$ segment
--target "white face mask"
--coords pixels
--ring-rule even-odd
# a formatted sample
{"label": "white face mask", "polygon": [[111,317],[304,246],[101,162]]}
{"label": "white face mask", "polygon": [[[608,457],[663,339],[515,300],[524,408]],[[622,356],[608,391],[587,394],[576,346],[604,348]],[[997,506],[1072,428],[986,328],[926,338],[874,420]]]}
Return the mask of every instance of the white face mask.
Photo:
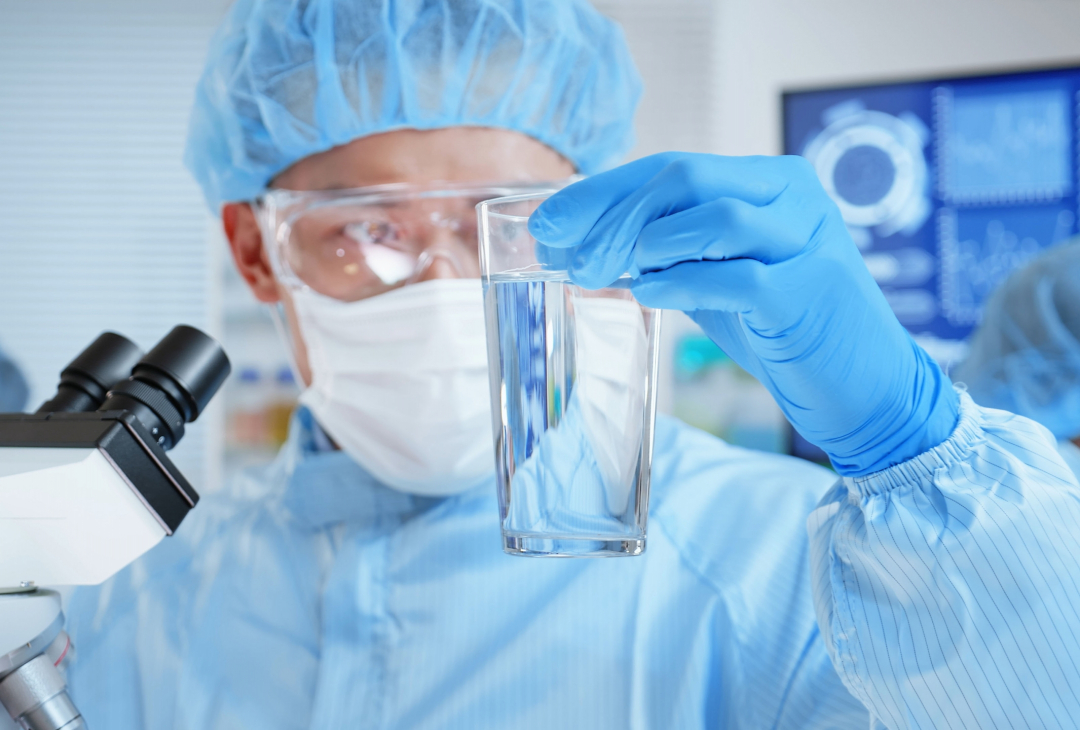
{"label": "white face mask", "polygon": [[438,279],[405,287],[361,301],[346,303],[306,290],[294,293],[294,303],[309,356],[313,382],[300,398],[335,442],[378,480],[400,491],[429,496],[447,496],[475,486],[494,469],[483,300],[479,279]]}
{"label": "white face mask", "polygon": [[[582,298],[575,305],[578,380],[575,389],[584,419],[584,430],[608,489],[608,497],[616,503],[608,506],[615,514],[625,509],[633,475],[638,465],[638,454],[644,425],[645,385],[648,375],[647,332],[641,306],[635,301],[606,298]],[[622,485],[623,491],[617,490],[616,485]]]}

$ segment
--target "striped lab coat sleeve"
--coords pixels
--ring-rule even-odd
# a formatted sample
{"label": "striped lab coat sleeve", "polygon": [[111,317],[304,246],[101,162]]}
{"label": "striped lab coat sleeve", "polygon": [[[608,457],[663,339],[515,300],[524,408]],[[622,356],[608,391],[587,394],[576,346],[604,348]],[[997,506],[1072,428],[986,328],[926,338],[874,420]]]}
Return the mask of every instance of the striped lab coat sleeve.
{"label": "striped lab coat sleeve", "polygon": [[808,518],[815,610],[831,661],[848,690],[870,710],[875,728],[903,729],[1080,728],[1080,490],[1075,477],[1058,456],[1051,433],[1028,419],[1002,411],[981,408],[963,393],[959,423],[949,440],[912,460],[871,475],[838,482]]}

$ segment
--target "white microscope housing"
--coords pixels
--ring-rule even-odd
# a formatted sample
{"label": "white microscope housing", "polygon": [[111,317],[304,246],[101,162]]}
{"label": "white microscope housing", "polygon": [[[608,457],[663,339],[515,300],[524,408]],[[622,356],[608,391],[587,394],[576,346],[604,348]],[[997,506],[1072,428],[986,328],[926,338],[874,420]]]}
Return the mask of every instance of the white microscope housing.
{"label": "white microscope housing", "polygon": [[71,643],[63,628],[60,593],[40,586],[72,586],[100,584],[173,533],[200,498],[165,453],[181,439],[185,423],[195,420],[231,370],[226,355],[215,341],[194,328],[178,326],[145,356],[124,337],[106,332],[64,370],[56,396],[33,414],[0,414],[0,706],[0,730],[85,730],[86,724],[68,695],[63,669],[71,654]]}

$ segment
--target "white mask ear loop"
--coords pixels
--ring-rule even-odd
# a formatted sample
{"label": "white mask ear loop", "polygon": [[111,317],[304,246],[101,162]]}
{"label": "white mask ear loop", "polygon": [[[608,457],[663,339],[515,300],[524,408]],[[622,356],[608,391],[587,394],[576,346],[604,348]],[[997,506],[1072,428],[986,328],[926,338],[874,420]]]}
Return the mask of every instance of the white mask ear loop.
{"label": "white mask ear loop", "polygon": [[299,369],[295,342],[289,331],[286,321],[283,302],[267,304],[266,309],[272,321],[286,352],[288,365],[298,388],[302,390],[307,387]]}

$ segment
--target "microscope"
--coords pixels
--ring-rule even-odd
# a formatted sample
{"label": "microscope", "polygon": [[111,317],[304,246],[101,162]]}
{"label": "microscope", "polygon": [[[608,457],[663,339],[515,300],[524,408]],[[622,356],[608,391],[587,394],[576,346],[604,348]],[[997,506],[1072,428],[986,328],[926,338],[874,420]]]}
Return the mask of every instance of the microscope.
{"label": "microscope", "polygon": [[197,419],[230,372],[229,362],[219,343],[193,327],[177,326],[145,355],[130,340],[109,331],[101,335],[63,370],[56,395],[33,413],[0,414],[0,706],[0,729],[15,727],[27,730],[85,730],[86,725],[68,695],[62,670],[70,654],[70,641],[63,628],[60,594],[43,586],[98,585],[172,534],[200,498],[166,454],[184,435],[184,425]]}

